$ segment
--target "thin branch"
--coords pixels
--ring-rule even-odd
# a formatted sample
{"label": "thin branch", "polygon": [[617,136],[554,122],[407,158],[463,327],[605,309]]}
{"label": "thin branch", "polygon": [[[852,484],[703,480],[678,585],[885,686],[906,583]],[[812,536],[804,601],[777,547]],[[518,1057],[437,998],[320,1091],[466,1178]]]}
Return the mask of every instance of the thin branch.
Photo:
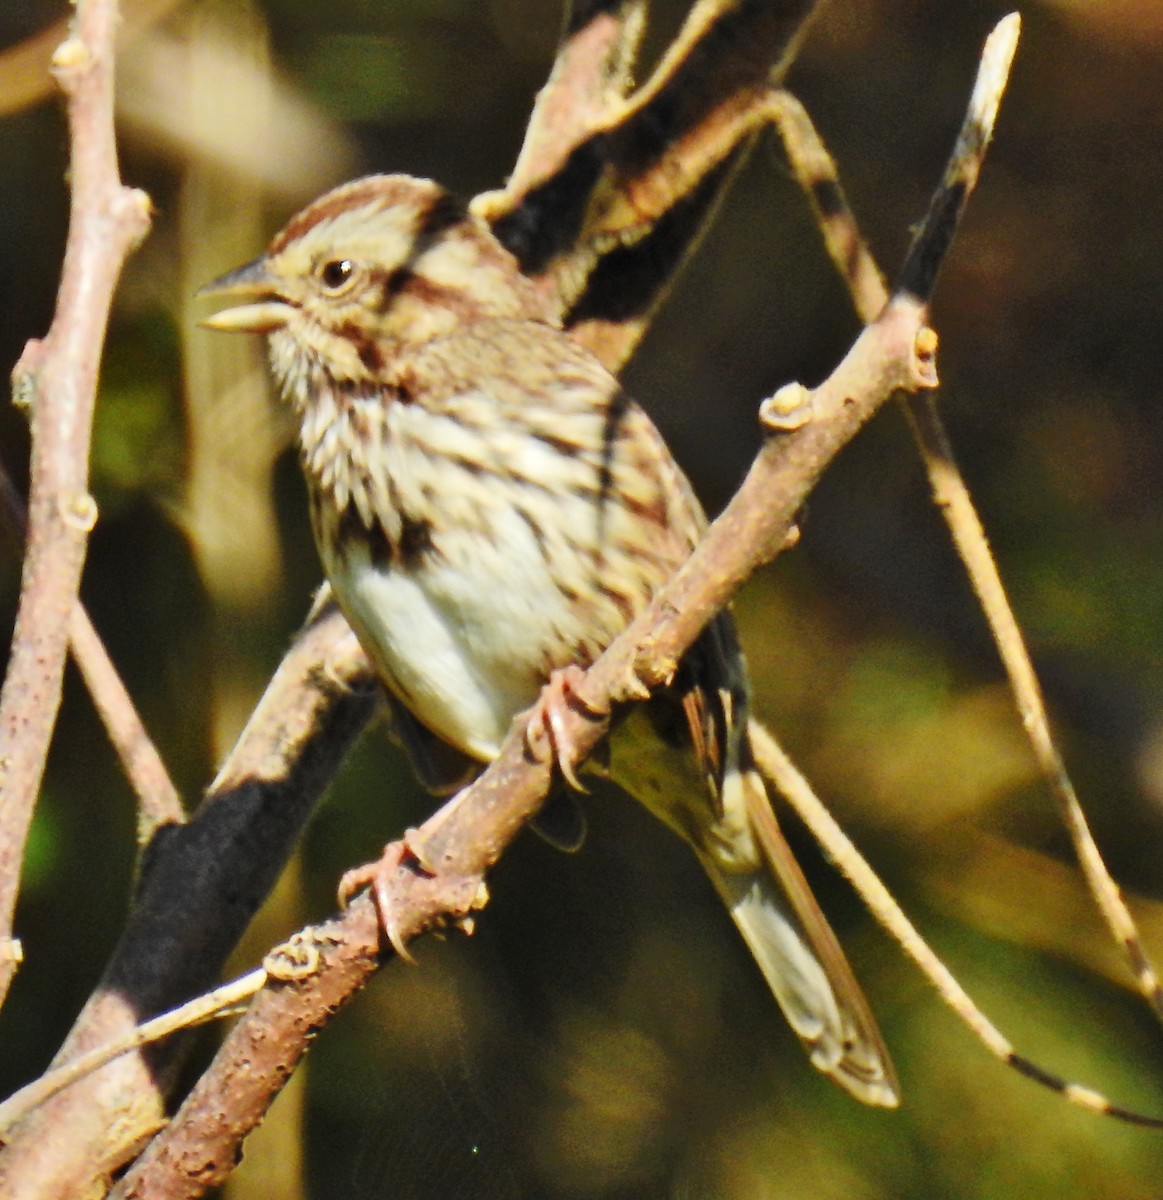
{"label": "thin branch", "polygon": [[320,957],[316,940],[299,933],[267,954],[261,967],[138,1025],[110,1041],[75,1057],[47,1072],[0,1103],[0,1144],[15,1126],[36,1108],[122,1055],[208,1022],[241,1013],[244,1004],[271,980],[289,982],[305,978],[319,971]]}
{"label": "thin branch", "polygon": [[773,782],[817,840],[834,866],[847,878],[875,918],[907,954],[936,989],[941,999],[953,1010],[992,1054],[1019,1073],[1090,1112],[1147,1128],[1163,1129],[1163,1120],[1112,1103],[1105,1096],[1048,1071],[1017,1052],[961,986],[957,979],[928,945],[896,901],[769,732],[754,720],[749,729],[757,763],[765,776]]}
{"label": "thin branch", "polygon": [[138,844],[145,845],[160,826],[184,824],[186,816],[179,794],[124,685],[83,605],[78,600],[70,615],[68,629],[70,649],[87,687],[91,698],[138,802]]}
{"label": "thin branch", "polygon": [[[78,7],[72,34],[53,54],[54,72],[67,99],[70,134],[71,209],[69,229],[56,312],[45,340],[29,342],[13,374],[13,396],[31,409],[32,446],[28,541],[11,655],[0,698],[0,947],[9,942],[25,842],[59,705],[69,626],[96,508],[88,491],[88,456],[99,361],[113,290],[124,259],[149,228],[149,202],[144,193],[124,187],[119,180],[113,125],[113,43],[118,9],[114,0],[83,0]],[[0,1000],[6,994],[16,964],[0,952]]]}
{"label": "thin branch", "polygon": [[[1018,711],[1042,774],[1058,806],[1088,886],[1115,941],[1132,969],[1137,987],[1158,1017],[1163,1021],[1163,988],[1131,915],[1100,854],[1053,734],[1038,679],[981,523],[937,407],[937,394],[933,392],[903,397],[906,414],[928,476],[935,504],[944,518],[985,615],[1006,672]],[[863,322],[873,321],[888,299],[887,289],[845,198],[835,165],[802,105],[787,92],[779,92],[772,99],[772,112],[797,178],[812,202],[829,254],[849,289],[858,315]]]}
{"label": "thin branch", "polygon": [[[794,56],[819,0],[700,0],[691,9],[677,37],[645,83],[623,100],[598,84],[583,89],[584,102],[592,111],[589,123],[558,121],[562,138],[552,143],[542,135],[531,153],[541,175],[524,170],[518,178],[525,191],[512,186],[473,202],[529,276],[555,299],[569,332],[614,372],[627,362],[675,273],[711,219],[733,171],[746,154],[757,105]],[[583,42],[568,67],[576,76],[586,65],[597,66],[608,41]],[[609,97],[604,109],[593,101],[601,93]],[[576,50],[567,38],[562,52],[570,56]]]}
{"label": "thin branch", "polygon": [[[6,116],[43,101],[52,94],[54,87],[51,72],[54,50],[68,35],[68,18],[63,17],[23,41],[0,52],[0,116]],[[182,0],[135,0],[119,20],[117,32],[119,42],[131,38],[162,18]]]}
{"label": "thin branch", "polygon": [[986,40],[978,73],[965,118],[948,163],[942,185],[936,192],[923,229],[914,240],[898,279],[897,290],[913,295],[926,302],[931,298],[938,273],[947,255],[948,245],[941,242],[938,230],[949,240],[953,237],[970,195],[975,187],[994,128],[1020,34],[1020,16],[1015,11],[999,21]]}
{"label": "thin branch", "polygon": [[[139,812],[138,841],[144,846],[156,829],[164,825],[183,823],[186,818],[179,794],[124,685],[82,603],[78,599],[69,620],[69,642],[71,651],[127,778],[138,800]],[[6,471],[0,466],[0,520],[7,524],[18,545],[23,549],[26,534],[27,516],[24,504]]]}
{"label": "thin branch", "polygon": [[0,1102],[0,1142],[27,1115],[67,1088],[72,1086],[122,1055],[169,1037],[178,1032],[239,1012],[241,1004],[252,997],[268,981],[268,972],[261,967],[183,1005],[133,1027],[130,1031],[47,1072]]}
{"label": "thin branch", "polygon": [[593,126],[600,122],[631,85],[634,63],[646,24],[646,0],[577,0],[568,7],[562,39],[549,79],[538,95],[515,167],[502,192],[473,201],[484,208],[493,203],[508,209],[534,185],[560,168],[565,148],[572,149]]}

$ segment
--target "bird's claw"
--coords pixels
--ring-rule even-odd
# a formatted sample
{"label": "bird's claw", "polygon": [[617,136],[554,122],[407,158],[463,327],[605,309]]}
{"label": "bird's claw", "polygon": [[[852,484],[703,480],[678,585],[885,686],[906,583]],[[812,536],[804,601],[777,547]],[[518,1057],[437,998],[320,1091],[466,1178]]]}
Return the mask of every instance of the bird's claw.
{"label": "bird's claw", "polygon": [[570,711],[581,711],[590,718],[603,719],[609,715],[587,701],[580,689],[586,673],[577,664],[571,664],[552,672],[546,685],[530,711],[526,726],[526,743],[529,750],[538,761],[544,761],[547,748],[568,785],[579,792],[588,792],[576,774],[575,766],[583,757],[575,738],[569,731],[568,718]]}
{"label": "bird's claw", "polygon": [[418,831],[409,829],[399,841],[387,844],[380,859],[345,872],[339,883],[338,894],[341,906],[346,907],[356,893],[366,888],[371,891],[383,933],[397,955],[413,965],[416,961],[407,948],[407,942],[419,932],[435,924],[455,923],[466,933],[472,933],[474,923],[472,913],[487,904],[488,890],[482,876],[455,874],[439,870],[427,859]]}

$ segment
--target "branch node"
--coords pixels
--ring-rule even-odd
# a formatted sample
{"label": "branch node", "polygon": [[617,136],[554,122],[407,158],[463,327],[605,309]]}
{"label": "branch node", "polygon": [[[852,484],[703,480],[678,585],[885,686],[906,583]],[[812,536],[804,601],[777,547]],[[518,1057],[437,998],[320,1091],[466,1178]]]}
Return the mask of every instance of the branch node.
{"label": "branch node", "polygon": [[386,845],[380,859],[345,872],[339,884],[339,901],[345,908],[356,891],[369,887],[379,915],[380,927],[394,951],[403,960],[414,964],[415,960],[407,948],[407,943],[426,929],[453,925],[471,933],[473,913],[485,907],[490,896],[482,872],[461,869],[454,863],[448,863],[438,870],[426,864],[422,844],[418,854],[414,840],[419,841],[420,831],[408,830],[402,839]]}
{"label": "branch node", "polygon": [[153,204],[148,193],[141,189],[122,185],[116,191],[110,205],[110,213],[126,232],[129,250],[135,249],[148,232],[154,212]]}
{"label": "branch node", "polygon": [[934,389],[940,386],[936,366],[936,353],[939,341],[937,333],[931,326],[921,325],[914,340],[912,370],[915,380],[920,387]]}
{"label": "branch node", "polygon": [[79,36],[71,36],[58,45],[51,58],[51,68],[63,89],[72,86],[77,76],[90,67],[93,61],[93,56],[87,44]]}
{"label": "branch node", "polygon": [[679,663],[675,656],[660,653],[656,639],[649,635],[639,643],[632,664],[623,674],[616,690],[610,691],[614,700],[644,700],[649,698],[654,688],[668,684],[673,679]]}
{"label": "branch node", "polygon": [[43,354],[43,342],[39,339],[30,339],[11,374],[11,406],[28,416],[33,408],[38,386],[38,380]]}
{"label": "branch node", "polygon": [[271,979],[281,982],[295,982],[319,973],[322,963],[322,952],[305,931],[298,931],[287,941],[271,949],[263,959],[263,968]]}
{"label": "branch node", "polygon": [[771,396],[762,401],[759,410],[759,421],[768,432],[791,432],[806,426],[815,416],[812,392],[801,383],[792,382],[782,386]]}
{"label": "branch node", "polygon": [[92,495],[85,491],[61,498],[60,513],[62,521],[68,526],[86,533],[91,532],[98,520],[98,508]]}

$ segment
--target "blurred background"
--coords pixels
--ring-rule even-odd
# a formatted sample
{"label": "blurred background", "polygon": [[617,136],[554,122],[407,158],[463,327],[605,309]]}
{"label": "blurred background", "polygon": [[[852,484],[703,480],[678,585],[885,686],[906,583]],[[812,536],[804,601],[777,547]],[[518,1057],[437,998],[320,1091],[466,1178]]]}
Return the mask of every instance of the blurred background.
{"label": "blurred background", "polygon": [[[1083,1115],[992,1060],[933,994],[794,827],[791,836],[878,1015],[902,1077],[905,1105],[896,1113],[866,1111],[810,1068],[691,856],[642,811],[597,795],[584,852],[566,858],[526,835],[498,867],[477,936],[421,943],[418,969],[395,963],[328,1029],[248,1150],[230,1197],[770,1200],[805,1197],[1130,1198],[1159,1196],[1163,1137]],[[194,804],[302,618],[319,575],[286,418],[269,402],[260,347],[197,330],[196,286],[257,253],[292,211],[336,181],[379,169],[431,176],[466,194],[498,186],[516,157],[527,112],[550,64],[561,14],[545,0],[126,1],[118,90],[123,176],[149,191],[158,210],[151,238],[128,264],[110,330],[95,432],[92,478],[100,509],[83,596],[185,795]],[[1163,8],[1154,0],[1029,0],[1015,73],[983,179],[937,292],[944,411],[1042,676],[1068,760],[1111,867],[1132,897],[1152,951],[1163,957],[1163,317]],[[758,707],[948,964],[1024,1054],[1133,1106],[1163,1113],[1163,1034],[1135,996],[1075,871],[1051,802],[1039,784],[985,627],[945,537],[899,411],[887,409],[842,457],[811,498],[800,547],[750,583],[736,605]],[[858,328],[773,139],[764,139],[626,375],[713,512],[728,498],[757,448],[756,403],[789,379],[818,383],[844,352]],[[945,162],[986,32],[1006,8],[983,0],[836,0],[816,26],[790,81],[817,120],[881,263],[892,272]],[[133,860],[134,803],[76,675],[71,672],[17,916],[28,959],[0,1021],[0,1095],[41,1071],[97,978],[126,911]],[[0,8],[0,361],[10,366],[50,319],[68,212],[64,118],[42,74],[66,5],[27,0]],[[331,912],[337,877],[430,809],[380,725],[364,736],[234,966],[242,971],[296,926]],[[0,458],[23,488],[28,444],[21,418],[0,409]],[[0,559],[0,608],[10,624],[20,569],[11,545]],[[647,55],[657,55],[686,6],[659,0]]]}

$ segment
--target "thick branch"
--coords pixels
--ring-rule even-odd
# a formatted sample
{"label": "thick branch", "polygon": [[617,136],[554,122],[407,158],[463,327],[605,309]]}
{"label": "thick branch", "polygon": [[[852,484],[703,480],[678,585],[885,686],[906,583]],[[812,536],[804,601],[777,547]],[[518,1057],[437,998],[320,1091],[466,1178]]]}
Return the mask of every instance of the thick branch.
{"label": "thick branch", "polygon": [[[186,826],[162,831],[147,852],[139,894],[110,966],[54,1061],[59,1063],[120,1036],[143,1019],[191,997],[219,975],[224,960],[281,871],[312,809],[375,707],[377,694],[364,658],[341,617],[330,609],[307,627],[287,655],[201,807]],[[9,1200],[90,1194],[96,1176],[125,1162],[160,1122],[181,1043],[170,1043],[148,1053],[127,1054],[44,1104],[11,1132],[0,1158],[0,1194]]]}

